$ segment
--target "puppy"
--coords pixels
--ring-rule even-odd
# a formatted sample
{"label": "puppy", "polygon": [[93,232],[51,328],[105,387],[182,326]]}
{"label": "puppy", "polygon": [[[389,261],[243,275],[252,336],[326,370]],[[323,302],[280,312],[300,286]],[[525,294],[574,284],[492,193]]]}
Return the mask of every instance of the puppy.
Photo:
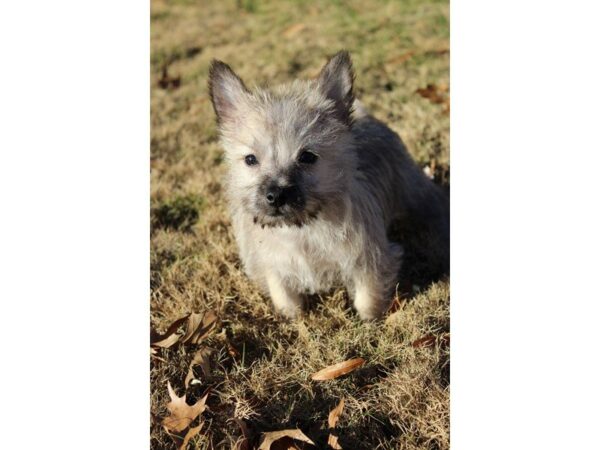
{"label": "puppy", "polygon": [[412,160],[398,135],[366,112],[353,94],[354,75],[349,54],[343,50],[328,60],[316,80],[298,81],[271,89],[249,89],[227,64],[213,60],[209,75],[209,90],[229,168],[227,188],[233,228],[246,274],[268,293],[276,309],[287,317],[296,317],[302,310],[306,295],[326,291],[340,283],[346,286],[361,319],[377,319],[390,307],[403,258],[403,246],[388,239],[387,232],[393,221],[409,221],[428,233],[442,258],[448,260],[448,198],[422,171]]}

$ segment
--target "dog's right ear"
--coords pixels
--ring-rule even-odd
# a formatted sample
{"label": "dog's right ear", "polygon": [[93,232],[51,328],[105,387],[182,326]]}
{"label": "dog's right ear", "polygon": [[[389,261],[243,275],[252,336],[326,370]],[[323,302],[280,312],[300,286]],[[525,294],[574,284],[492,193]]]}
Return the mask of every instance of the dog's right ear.
{"label": "dog's right ear", "polygon": [[249,92],[242,81],[229,66],[221,61],[213,60],[210,65],[208,82],[210,95],[217,118],[217,122],[221,124],[225,121],[233,119],[239,104]]}

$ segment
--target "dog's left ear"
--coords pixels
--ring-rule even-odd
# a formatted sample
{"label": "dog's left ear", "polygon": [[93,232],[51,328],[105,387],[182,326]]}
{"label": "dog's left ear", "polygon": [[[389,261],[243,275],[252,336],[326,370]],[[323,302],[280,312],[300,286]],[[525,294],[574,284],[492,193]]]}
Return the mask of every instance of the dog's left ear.
{"label": "dog's left ear", "polygon": [[351,115],[354,98],[353,91],[354,74],[350,54],[346,51],[340,51],[331,58],[326,64],[321,71],[318,78],[318,87],[322,94],[334,102],[336,114],[340,120],[349,125],[351,124]]}

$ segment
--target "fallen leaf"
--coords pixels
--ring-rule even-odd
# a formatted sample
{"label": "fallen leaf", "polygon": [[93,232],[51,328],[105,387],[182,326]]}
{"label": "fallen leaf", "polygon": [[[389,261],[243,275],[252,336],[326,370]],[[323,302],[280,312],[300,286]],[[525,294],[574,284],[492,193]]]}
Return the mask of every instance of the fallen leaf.
{"label": "fallen leaf", "polygon": [[[413,348],[430,347],[434,346],[438,338],[432,334],[428,334],[414,341],[412,344]],[[446,333],[439,337],[441,345],[444,346],[450,346],[450,333]]]}
{"label": "fallen leaf", "polygon": [[412,345],[415,348],[423,347],[427,347],[431,346],[435,343],[436,339],[435,335],[429,334],[418,339],[413,342]]}
{"label": "fallen leaf", "polygon": [[201,422],[197,427],[191,428],[189,429],[184,438],[182,443],[179,448],[179,450],[185,450],[190,440],[200,432],[205,422]]}
{"label": "fallen leaf", "polygon": [[414,56],[415,52],[416,51],[409,51],[407,52],[402,54],[398,56],[392,58],[386,61],[387,64],[396,65],[396,64],[400,64],[408,60]]}
{"label": "fallen leaf", "polygon": [[330,434],[328,438],[328,445],[332,448],[336,450],[343,450],[343,449],[339,443],[338,440],[338,436],[336,436],[332,434]]}
{"label": "fallen leaf", "polygon": [[151,333],[150,340],[151,346],[166,348],[170,347],[179,341],[180,336],[176,334],[179,327],[189,318],[189,313],[173,322],[168,328],[164,334],[160,334],[151,328]]}
{"label": "fallen leaf", "polygon": [[238,357],[240,356],[240,352],[230,343],[228,341],[227,345],[227,349],[230,356],[234,357]]}
{"label": "fallen leaf", "polygon": [[429,100],[433,103],[440,104],[446,104],[447,100],[445,96],[441,94],[438,88],[435,84],[429,84],[424,88],[420,88],[416,90],[419,95]]}
{"label": "fallen leaf", "polygon": [[439,48],[437,49],[431,49],[425,52],[426,54],[435,55],[442,55],[450,53],[450,49],[448,48]]}
{"label": "fallen leaf", "polygon": [[270,450],[303,450],[299,443],[293,439],[289,437],[283,437],[275,442],[271,445]]}
{"label": "fallen leaf", "polygon": [[336,425],[343,410],[345,402],[343,398],[342,398],[339,403],[334,409],[330,411],[328,418],[328,422],[329,428],[335,428]]}
{"label": "fallen leaf", "polygon": [[293,37],[295,35],[301,31],[306,27],[306,25],[302,23],[296,23],[285,29],[282,33],[284,37],[289,38]]}
{"label": "fallen leaf", "polygon": [[258,450],[270,450],[273,443],[279,440],[287,437],[296,440],[308,443],[314,446],[314,442],[309,438],[299,429],[289,429],[285,430],[271,432],[267,432],[263,433],[263,439],[261,444]]}
{"label": "fallen leaf", "polygon": [[[150,342],[153,347],[169,348],[179,342],[184,343],[196,344],[200,342],[216,327],[217,317],[214,311],[209,311],[204,314],[196,313],[187,314],[172,323],[164,334],[160,334],[151,328],[151,333]],[[183,335],[176,334],[180,327],[187,322],[186,329]]]}
{"label": "fallen leaf", "polygon": [[312,375],[312,380],[321,381],[326,380],[333,379],[348,373],[362,366],[366,361],[362,358],[355,358],[340,363],[329,366],[317,372]]}
{"label": "fallen leaf", "polygon": [[200,317],[200,314],[192,314],[188,323],[188,329],[181,341],[185,343],[197,344],[206,338],[207,335],[216,327],[217,321],[217,316],[214,311],[210,310]]}
{"label": "fallen leaf", "polygon": [[166,360],[158,356],[158,352],[157,351],[155,348],[150,347],[150,357],[156,359],[165,363],[167,362]]}
{"label": "fallen leaf", "polygon": [[[330,411],[328,418],[328,424],[330,429],[336,428],[335,427],[343,410],[344,406],[344,399],[342,398],[339,403],[334,409]],[[334,449],[338,450],[342,450],[341,446],[338,442],[338,436],[329,433],[328,441],[328,445]]]}
{"label": "fallen leaf", "polygon": [[182,431],[190,425],[192,421],[196,419],[206,408],[205,404],[208,396],[208,393],[193,405],[188,405],[185,400],[187,396],[178,397],[171,386],[169,381],[168,384],[168,389],[171,401],[166,407],[170,411],[171,415],[163,420],[163,425],[167,431],[173,431],[178,432]]}
{"label": "fallen leaf", "polygon": [[210,360],[211,355],[214,350],[208,347],[203,347],[197,351],[194,355],[189,367],[188,372],[185,379],[184,384],[187,387],[194,378],[193,367],[199,365],[202,371],[206,377],[210,376],[211,371]]}
{"label": "fallen leaf", "polygon": [[191,339],[201,325],[204,315],[200,313],[189,313],[187,320],[187,326],[186,331],[182,337],[181,335],[181,341],[185,343]]}
{"label": "fallen leaf", "polygon": [[198,426],[179,432],[171,432],[167,431],[167,433],[172,439],[178,447],[179,450],[185,450],[190,440],[200,432],[205,422],[200,422]]}

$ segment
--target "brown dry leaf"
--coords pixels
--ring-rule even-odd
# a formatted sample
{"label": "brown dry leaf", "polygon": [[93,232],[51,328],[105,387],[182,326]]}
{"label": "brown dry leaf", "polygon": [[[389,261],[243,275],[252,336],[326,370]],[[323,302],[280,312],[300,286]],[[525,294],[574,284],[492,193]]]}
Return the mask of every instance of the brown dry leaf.
{"label": "brown dry leaf", "polygon": [[294,36],[304,29],[305,27],[306,29],[306,25],[302,23],[296,23],[285,29],[282,34],[286,38],[290,38]]}
{"label": "brown dry leaf", "polygon": [[[430,347],[434,346],[438,337],[432,334],[428,334],[414,341],[412,344],[413,348]],[[439,337],[442,346],[449,346],[450,342],[450,333],[446,333]]]}
{"label": "brown dry leaf", "polygon": [[402,54],[398,56],[392,58],[386,61],[387,64],[394,65],[400,64],[406,61],[407,61],[414,56],[415,52],[416,51],[409,51],[407,52]]}
{"label": "brown dry leaf", "polygon": [[271,445],[270,450],[302,450],[303,447],[300,447],[298,443],[293,439],[289,437],[283,437],[275,442]]}
{"label": "brown dry leaf", "polygon": [[189,429],[184,438],[182,443],[179,448],[179,450],[185,450],[190,440],[200,432],[205,422],[201,422],[197,427],[191,428]]}
{"label": "brown dry leaf", "polygon": [[210,358],[211,354],[213,353],[214,349],[207,347],[203,347],[196,352],[191,362],[185,379],[184,384],[187,387],[192,379],[194,378],[193,367],[199,365],[203,373],[206,377],[210,376],[211,371]]}
{"label": "brown dry leaf", "polygon": [[165,363],[167,362],[166,360],[158,356],[158,353],[156,349],[151,347],[150,348],[150,357]]}
{"label": "brown dry leaf", "polygon": [[[336,425],[343,410],[344,406],[344,399],[342,398],[339,403],[334,409],[330,411],[328,418],[328,422],[329,428],[333,429]],[[338,436],[329,433],[328,441],[328,445],[334,449],[338,450],[342,450],[341,446],[338,442]]]}
{"label": "brown dry leaf", "polygon": [[419,95],[429,100],[433,103],[440,104],[446,104],[447,100],[445,96],[441,94],[439,88],[434,84],[429,84],[424,88],[420,88],[416,90]]}
{"label": "brown dry leaf", "polygon": [[189,426],[191,422],[197,418],[206,408],[205,404],[208,396],[208,392],[204,397],[199,400],[192,406],[188,405],[185,400],[187,396],[178,397],[171,386],[169,381],[168,384],[168,389],[171,401],[166,408],[170,411],[171,415],[163,420],[163,425],[167,431],[173,431],[178,432],[182,431]]}
{"label": "brown dry leaf", "polygon": [[362,366],[366,361],[362,358],[355,358],[340,363],[329,366],[317,372],[312,375],[312,380],[320,381],[333,379],[348,373]]}
{"label": "brown dry leaf", "polygon": [[173,440],[178,447],[179,450],[185,450],[191,439],[198,434],[201,430],[205,422],[200,422],[198,426],[179,432],[171,432],[167,431],[167,433]]}
{"label": "brown dry leaf", "polygon": [[336,425],[343,410],[345,402],[343,398],[342,398],[339,403],[334,409],[330,411],[328,418],[328,422],[329,428],[335,428]]}
{"label": "brown dry leaf", "polygon": [[166,348],[170,347],[179,341],[180,337],[176,333],[179,328],[188,318],[190,314],[187,314],[172,323],[164,334],[160,334],[151,328],[151,333],[150,340],[151,346]]}
{"label": "brown dry leaf", "polygon": [[339,443],[338,441],[338,437],[334,435],[330,434],[328,438],[328,445],[335,450],[343,450],[343,449]]}
{"label": "brown dry leaf", "polygon": [[188,316],[187,326],[186,331],[182,337],[181,335],[181,341],[185,343],[185,342],[189,341],[192,336],[193,336],[200,326],[204,315],[199,313],[190,313]]}
{"label": "brown dry leaf", "polygon": [[240,355],[240,353],[231,343],[227,342],[227,349],[230,356],[235,357],[239,357]]}
{"label": "brown dry leaf", "polygon": [[309,438],[299,429],[288,429],[286,430],[277,431],[271,432],[267,432],[263,433],[263,439],[261,444],[258,450],[270,450],[275,442],[286,437],[296,440],[308,443],[314,446],[314,442]]}
{"label": "brown dry leaf", "polygon": [[[214,311],[209,311],[204,314],[196,313],[187,314],[173,322],[164,334],[160,334],[151,328],[151,336],[150,340],[153,347],[169,348],[179,342],[184,343],[196,344],[203,340],[216,326],[217,321],[217,317]],[[186,327],[186,332],[182,335],[176,333],[184,322],[187,322]]]}
{"label": "brown dry leaf", "polygon": [[197,314],[191,314],[188,323],[188,328],[185,334],[182,338],[182,342],[185,343],[197,344],[203,340],[216,326],[217,322],[217,316],[214,311],[210,310],[203,315]]}

